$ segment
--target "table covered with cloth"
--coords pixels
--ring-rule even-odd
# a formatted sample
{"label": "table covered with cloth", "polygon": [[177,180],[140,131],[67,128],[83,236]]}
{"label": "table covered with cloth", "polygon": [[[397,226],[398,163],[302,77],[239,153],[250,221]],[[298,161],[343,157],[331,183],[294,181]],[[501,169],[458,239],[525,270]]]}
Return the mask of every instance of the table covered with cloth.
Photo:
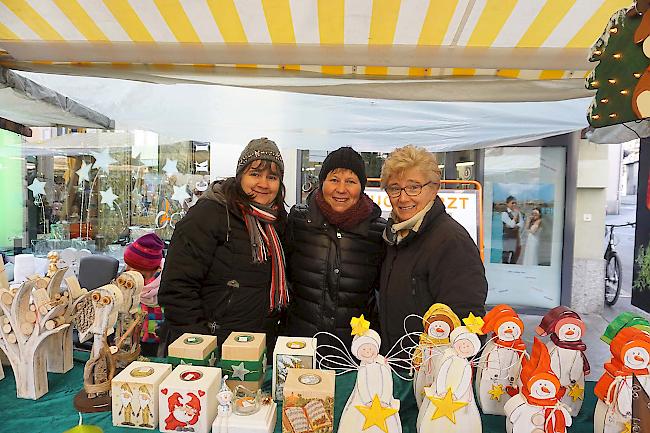
{"label": "table covered with cloth", "polygon": [[[75,364],[72,370],[64,374],[48,373],[49,392],[36,401],[17,399],[15,383],[11,367],[4,366],[5,378],[0,381],[0,432],[15,433],[60,433],[78,424],[78,414],[73,405],[73,397],[82,388],[84,362],[79,359],[75,352]],[[401,401],[400,415],[404,433],[416,433],[415,425],[418,412],[412,389],[412,383],[405,381],[394,375],[394,396]],[[579,416],[573,420],[573,425],[568,429],[568,433],[593,433],[593,414],[597,399],[593,394],[594,382],[585,382],[585,400]],[[356,373],[349,373],[336,377],[335,402],[335,422],[337,427],[342,411],[355,384]],[[83,414],[84,424],[93,424],[102,428],[104,432],[116,432],[131,433],[144,430],[112,426],[111,412]],[[483,433],[505,433],[505,417],[486,415],[482,415]],[[263,390],[270,392],[271,386],[271,371],[268,370]],[[274,432],[278,433],[282,431],[280,419],[281,413],[281,402],[278,404],[278,421]]]}

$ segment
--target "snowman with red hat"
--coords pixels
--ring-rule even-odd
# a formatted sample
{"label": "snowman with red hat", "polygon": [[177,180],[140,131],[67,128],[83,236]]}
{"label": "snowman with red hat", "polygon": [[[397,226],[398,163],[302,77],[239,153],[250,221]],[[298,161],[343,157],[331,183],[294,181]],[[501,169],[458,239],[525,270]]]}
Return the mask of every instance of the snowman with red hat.
{"label": "snowman with red hat", "polygon": [[547,347],[535,336],[530,359],[522,358],[521,383],[521,392],[508,400],[504,407],[509,423],[512,433],[565,433],[567,427],[572,424],[571,416],[567,407],[560,401],[563,391],[558,378],[551,369],[550,356]]}
{"label": "snowman with red hat", "polygon": [[496,306],[485,315],[482,330],[484,334],[493,333],[484,350],[478,362],[475,385],[478,402],[484,414],[505,415],[504,406],[510,397],[516,395],[519,391],[519,381],[522,359],[526,357],[526,348],[522,338],[524,327],[523,323],[515,311],[508,305],[502,304]]}
{"label": "snowman with red hat", "polygon": [[585,377],[590,371],[590,366],[585,355],[586,345],[581,341],[585,331],[585,325],[578,314],[562,305],[550,310],[544,317],[536,329],[536,333],[541,336],[550,336],[547,346],[551,360],[551,369],[559,379],[561,385],[566,391],[561,400],[570,410],[573,417],[577,416],[581,408],[584,399]]}

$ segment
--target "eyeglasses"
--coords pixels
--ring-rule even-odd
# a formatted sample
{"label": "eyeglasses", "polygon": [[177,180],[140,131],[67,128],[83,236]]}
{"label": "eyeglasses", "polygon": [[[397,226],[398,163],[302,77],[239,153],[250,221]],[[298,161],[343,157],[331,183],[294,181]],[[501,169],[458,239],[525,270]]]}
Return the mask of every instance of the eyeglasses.
{"label": "eyeglasses", "polygon": [[386,188],[385,190],[389,197],[396,198],[400,196],[403,190],[407,196],[416,196],[420,195],[424,187],[430,184],[436,185],[439,184],[434,182],[430,181],[422,185],[416,184],[410,185],[406,185],[408,186],[402,188],[397,186],[391,186]]}

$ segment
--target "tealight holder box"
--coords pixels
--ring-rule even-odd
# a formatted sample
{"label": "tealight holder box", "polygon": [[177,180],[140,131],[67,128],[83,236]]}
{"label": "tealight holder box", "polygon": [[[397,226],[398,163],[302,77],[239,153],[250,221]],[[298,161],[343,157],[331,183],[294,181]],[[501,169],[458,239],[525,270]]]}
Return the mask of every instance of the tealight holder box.
{"label": "tealight holder box", "polygon": [[273,360],[272,393],[275,400],[282,400],[283,396],[283,388],[287,375],[289,368],[296,368],[311,369],[315,368],[315,358],[317,342],[316,338],[293,337],[279,336],[274,349]]}
{"label": "tealight holder box", "polygon": [[169,364],[134,361],[113,378],[111,385],[112,393],[112,422],[114,426],[155,430],[158,424],[159,406],[158,396],[160,383],[171,373],[173,367]]}
{"label": "tealight holder box", "polygon": [[288,372],[283,391],[284,396],[282,414],[282,433],[333,433],[334,416],[335,372],[330,370],[307,369],[291,368]]}
{"label": "tealight holder box", "polygon": [[263,396],[261,392],[253,393],[242,387],[238,386],[234,391],[232,410],[229,414],[219,413],[215,419],[212,426],[212,433],[272,433],[275,429],[277,417],[277,403],[269,396]]}
{"label": "tealight holder box", "polygon": [[185,333],[168,346],[168,361],[175,366],[181,364],[217,367],[218,362],[217,336]]}
{"label": "tealight holder box", "polygon": [[228,375],[228,379],[226,382],[231,389],[235,389],[238,385],[242,385],[251,391],[255,392],[261,388],[263,383],[266,370],[267,359],[266,348],[266,335],[262,333],[232,332],[224,342],[221,349],[222,353],[220,365],[224,375]]}
{"label": "tealight holder box", "polygon": [[173,432],[182,431],[198,433],[210,433],[212,422],[216,416],[218,404],[216,398],[217,393],[221,385],[221,368],[187,365],[179,365],[167,376],[160,385],[159,396],[159,431],[164,432]]}

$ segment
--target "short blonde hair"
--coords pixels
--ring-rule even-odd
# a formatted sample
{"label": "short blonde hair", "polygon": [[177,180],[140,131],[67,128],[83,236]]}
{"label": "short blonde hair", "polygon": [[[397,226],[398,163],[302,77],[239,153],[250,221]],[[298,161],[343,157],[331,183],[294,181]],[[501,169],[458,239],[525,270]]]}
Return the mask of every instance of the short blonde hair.
{"label": "short blonde hair", "polygon": [[423,174],[430,177],[430,181],[435,182],[440,182],[441,178],[441,173],[436,156],[424,148],[411,145],[408,145],[403,147],[395,149],[388,157],[384,163],[381,173],[381,187],[386,188],[389,177],[396,176],[402,176],[406,170],[416,168]]}

